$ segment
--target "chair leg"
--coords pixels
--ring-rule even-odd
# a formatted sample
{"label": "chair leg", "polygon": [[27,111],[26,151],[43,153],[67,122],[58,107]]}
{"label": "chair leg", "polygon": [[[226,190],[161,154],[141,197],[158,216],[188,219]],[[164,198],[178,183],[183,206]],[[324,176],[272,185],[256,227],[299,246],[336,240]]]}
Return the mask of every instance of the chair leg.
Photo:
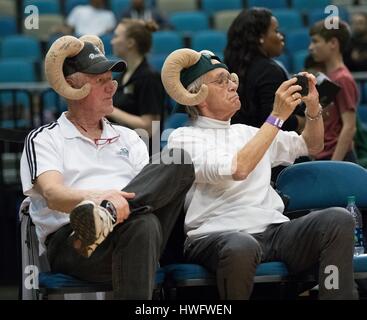
{"label": "chair leg", "polygon": [[157,286],[154,290],[153,292],[152,299],[153,300],[163,300],[163,290],[162,286]]}

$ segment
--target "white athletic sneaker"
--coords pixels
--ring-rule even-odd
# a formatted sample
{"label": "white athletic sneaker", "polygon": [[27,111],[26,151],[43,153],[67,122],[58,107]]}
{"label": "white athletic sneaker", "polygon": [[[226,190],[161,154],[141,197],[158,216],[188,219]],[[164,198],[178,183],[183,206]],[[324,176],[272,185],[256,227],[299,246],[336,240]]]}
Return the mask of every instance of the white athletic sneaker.
{"label": "white athletic sneaker", "polygon": [[73,236],[76,241],[79,240],[79,243],[75,247],[77,251],[85,257],[89,257],[94,251],[98,245],[102,243],[113,229],[115,225],[116,219],[114,215],[113,206],[111,203],[104,201],[103,205],[108,208],[96,205],[93,201],[85,200],[78,204],[70,213],[70,222],[71,226],[74,231]]}

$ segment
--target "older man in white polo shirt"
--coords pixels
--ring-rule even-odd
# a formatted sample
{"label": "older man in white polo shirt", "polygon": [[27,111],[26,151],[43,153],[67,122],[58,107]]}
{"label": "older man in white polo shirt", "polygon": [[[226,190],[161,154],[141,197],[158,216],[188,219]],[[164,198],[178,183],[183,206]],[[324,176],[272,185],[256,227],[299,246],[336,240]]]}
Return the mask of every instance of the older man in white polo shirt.
{"label": "older man in white polo shirt", "polygon": [[[112,71],[121,72],[125,67],[124,61],[108,61],[104,55],[102,43],[98,37],[77,38],[66,36],[55,41],[47,54],[45,63],[47,78],[53,88],[68,100],[68,111],[62,114],[57,121],[34,130],[27,136],[21,162],[21,175],[24,193],[31,198],[30,211],[42,249],[46,249],[52,271],[66,273],[88,281],[103,281],[112,280],[115,299],[150,299],[154,288],[156,271],[160,256],[183,204],[186,192],[194,180],[193,164],[149,164],[148,152],[145,144],[134,131],[108,122],[104,117],[113,111],[112,98],[118,85],[112,79]],[[165,159],[173,159],[168,152]]]}

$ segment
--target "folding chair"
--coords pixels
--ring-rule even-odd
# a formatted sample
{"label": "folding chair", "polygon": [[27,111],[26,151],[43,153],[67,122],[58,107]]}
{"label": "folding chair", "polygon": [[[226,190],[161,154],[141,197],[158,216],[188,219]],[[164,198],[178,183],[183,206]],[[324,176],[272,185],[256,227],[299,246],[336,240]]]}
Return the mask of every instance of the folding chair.
{"label": "folding chair", "polygon": [[[38,240],[35,231],[35,227],[28,212],[29,204],[29,197],[23,201],[19,214],[21,229],[21,244],[22,266],[22,300],[46,300],[52,297],[59,299],[68,299],[70,294],[83,294],[76,297],[78,299],[87,297],[87,299],[92,297],[91,295],[87,296],[84,294],[112,292],[112,282],[92,282],[84,281],[68,275],[60,273],[55,273],[50,271],[50,267],[45,254],[39,256],[38,246],[39,246]],[[159,268],[156,274],[156,289],[153,297],[157,299],[161,297],[161,287],[163,283],[165,275],[163,269]],[[94,297],[104,298],[104,296],[98,294]]]}

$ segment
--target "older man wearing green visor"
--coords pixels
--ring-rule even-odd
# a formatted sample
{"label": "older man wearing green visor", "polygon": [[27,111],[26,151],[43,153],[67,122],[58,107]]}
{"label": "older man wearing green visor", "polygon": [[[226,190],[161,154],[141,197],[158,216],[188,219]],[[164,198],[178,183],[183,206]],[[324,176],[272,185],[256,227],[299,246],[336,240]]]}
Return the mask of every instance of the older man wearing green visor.
{"label": "older man wearing green visor", "polygon": [[[300,94],[302,87],[296,84],[296,78],[283,82],[277,90],[272,112],[260,129],[240,124],[230,125],[231,118],[241,105],[237,93],[238,77],[215,57],[188,49],[180,49],[168,56],[162,70],[162,80],[169,95],[179,103],[185,106],[192,120],[192,126],[177,129],[169,136],[168,147],[182,148],[190,154],[194,163],[196,178],[186,198],[186,208],[185,229],[187,237],[185,244],[185,256],[187,261],[202,264],[216,275],[219,292],[221,299],[248,299],[252,292],[256,268],[261,262],[284,261],[291,275],[318,268],[319,274],[319,299],[354,299],[352,262],[354,221],[344,208],[331,208],[313,212],[303,217],[291,221],[283,215],[284,205],[281,198],[270,184],[272,166],[291,164],[300,156],[317,154],[323,147],[323,122],[314,77],[307,73],[302,74],[308,79],[309,92],[305,97]],[[302,100],[306,105],[306,125],[301,135],[280,130],[281,126]],[[329,290],[325,285],[326,269],[331,264],[339,269],[339,289]]]}

